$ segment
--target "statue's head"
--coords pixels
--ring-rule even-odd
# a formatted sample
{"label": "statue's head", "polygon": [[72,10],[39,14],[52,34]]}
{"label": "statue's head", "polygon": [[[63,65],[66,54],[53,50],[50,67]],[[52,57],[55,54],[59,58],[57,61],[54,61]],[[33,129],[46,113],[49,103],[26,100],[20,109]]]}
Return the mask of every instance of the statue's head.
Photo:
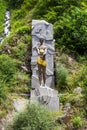
{"label": "statue's head", "polygon": [[44,40],[45,39],[41,38],[39,39],[39,40],[42,45]]}

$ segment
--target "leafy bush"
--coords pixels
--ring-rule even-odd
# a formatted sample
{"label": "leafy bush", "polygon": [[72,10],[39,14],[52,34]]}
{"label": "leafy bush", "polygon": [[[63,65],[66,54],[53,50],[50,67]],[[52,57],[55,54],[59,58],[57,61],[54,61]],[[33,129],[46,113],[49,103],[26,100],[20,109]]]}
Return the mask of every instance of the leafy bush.
{"label": "leafy bush", "polygon": [[68,101],[67,100],[66,95],[62,95],[61,97],[60,95],[60,102],[64,104]]}
{"label": "leafy bush", "polygon": [[7,55],[6,54],[2,54],[1,56],[0,54],[0,107],[2,107],[2,113],[0,113],[0,118],[6,115],[7,111],[7,109],[11,109],[10,108],[12,109],[11,105],[12,106],[11,102],[8,97],[9,97],[9,92],[11,92],[16,88],[14,87],[18,84],[16,83],[15,82],[14,76],[16,72],[16,67],[17,65],[15,61]]}
{"label": "leafy bush", "polygon": [[43,0],[45,1],[39,0],[36,5],[33,12],[33,18],[40,19],[44,19],[50,22],[54,25],[54,36],[59,47],[65,46],[66,50],[68,49],[75,53],[80,53],[78,54],[84,55],[86,53],[87,47],[87,29],[86,31],[87,25],[87,21],[86,23],[87,15],[87,9],[86,11],[87,6],[86,6],[87,4],[85,0],[82,1],[84,2],[81,2],[81,0],[76,1],[74,0],[64,0],[60,1],[54,0],[56,1],[48,0]]}
{"label": "leafy bush", "polygon": [[81,128],[83,123],[82,124],[82,120],[79,116],[77,117],[76,117],[72,120],[73,126],[75,129]]}
{"label": "leafy bush", "polygon": [[7,126],[6,130],[52,130],[52,129],[54,125],[53,121],[50,115],[50,113],[47,109],[42,106],[38,104],[29,104],[25,110],[17,115],[14,120],[13,123]]}
{"label": "leafy bush", "polygon": [[26,45],[23,43],[21,42],[17,45],[19,46],[13,47],[13,55],[20,60],[24,61],[24,60],[26,53]]}
{"label": "leafy bush", "polygon": [[4,29],[4,25],[3,25],[5,17],[6,7],[5,2],[1,0],[0,1],[0,9],[1,7],[0,16],[0,35],[2,33]]}
{"label": "leafy bush", "polygon": [[18,28],[17,33],[20,34],[27,34],[25,33],[29,34],[31,29],[30,28],[29,26],[20,26],[22,27]]}
{"label": "leafy bush", "polygon": [[25,0],[4,0],[8,3],[8,7],[11,9],[15,8],[13,9],[18,8],[19,8],[23,2]]}
{"label": "leafy bush", "polygon": [[4,54],[0,55],[0,80],[7,82],[11,81],[9,80],[12,79],[14,74],[16,71],[16,67],[17,65],[15,61],[13,61],[13,59],[8,56],[9,55]]}
{"label": "leafy bush", "polygon": [[62,66],[58,66],[56,72],[56,77],[58,89],[59,89],[61,90],[63,87],[64,89],[67,84],[67,82],[68,72],[66,68]]}
{"label": "leafy bush", "polygon": [[23,8],[25,8],[27,10],[31,10],[36,4],[38,0],[24,0],[23,4]]}
{"label": "leafy bush", "polygon": [[5,54],[1,55],[0,56],[0,100],[2,105],[5,101],[6,101],[8,93],[10,92],[8,91],[12,91],[14,89],[13,84],[15,84],[14,77],[14,76],[16,72],[16,68],[17,64],[8,56]]}
{"label": "leafy bush", "polygon": [[50,22],[53,23],[57,20],[57,12],[55,12],[52,8],[48,11],[49,12],[44,15],[44,20],[45,18],[48,22],[52,21]]}
{"label": "leafy bush", "polygon": [[17,10],[14,10],[13,15],[14,19],[17,20],[18,20],[25,17],[26,15],[26,11],[21,9]]}
{"label": "leafy bush", "polygon": [[[85,53],[87,48],[84,48],[85,45],[86,47],[86,33],[87,35],[86,30],[87,25],[86,22],[86,16],[87,18],[86,10],[84,10],[84,11],[79,8],[75,7],[74,7],[72,8],[71,8],[69,13],[63,13],[63,15],[61,16],[59,16],[59,18],[58,22],[55,22],[54,26],[55,38],[57,38],[57,41],[59,45],[65,45],[67,48],[77,52],[80,54],[84,54],[84,51]],[[82,21],[84,22],[81,22]]]}
{"label": "leafy bush", "polygon": [[[12,23],[12,26],[13,28],[12,28],[14,32],[14,29],[17,30],[20,27],[24,26],[24,23],[22,21],[19,20],[17,20],[16,21]],[[15,12],[14,12],[15,13]],[[15,16],[14,17],[15,17]],[[15,19],[15,18],[14,18]]]}
{"label": "leafy bush", "polygon": [[87,66],[85,65],[81,65],[83,66],[79,66],[79,70],[76,71],[72,76],[71,78],[70,76],[70,80],[71,84],[70,83],[71,87],[75,87],[79,86],[83,88],[87,86]]}

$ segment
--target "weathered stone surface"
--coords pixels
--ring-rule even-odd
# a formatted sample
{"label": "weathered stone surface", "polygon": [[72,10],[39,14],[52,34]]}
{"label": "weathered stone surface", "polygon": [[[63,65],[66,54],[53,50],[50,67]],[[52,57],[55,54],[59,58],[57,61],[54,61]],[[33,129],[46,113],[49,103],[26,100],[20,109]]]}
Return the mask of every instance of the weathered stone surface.
{"label": "weathered stone surface", "polygon": [[32,101],[37,101],[44,105],[45,106],[51,111],[58,111],[59,109],[59,101],[58,92],[55,90],[48,87],[40,87],[36,89],[31,91],[31,101],[34,100]]}
{"label": "weathered stone surface", "polygon": [[29,102],[29,100],[21,98],[22,99],[13,99],[14,103],[14,105],[13,103],[15,111],[19,112],[24,110],[28,104]]}
{"label": "weathered stone surface", "polygon": [[54,85],[54,50],[55,52],[54,46],[53,31],[53,25],[43,20],[33,20],[32,23],[32,53],[31,62],[32,76],[33,74],[32,79],[32,88],[37,87],[38,89],[39,85],[38,74],[37,63],[37,59],[38,55],[36,50],[35,47],[39,46],[40,42],[39,44],[39,39],[43,37],[44,39],[44,46],[45,44],[48,48],[48,50],[46,56],[47,67],[46,68],[46,82],[47,86],[51,87],[52,89]]}
{"label": "weathered stone surface", "polygon": [[[55,50],[54,45],[53,32],[53,28],[52,24],[49,23],[43,20],[33,20],[32,23],[32,51],[31,64],[32,74],[32,78],[31,85],[32,83],[32,88],[36,88],[33,90],[31,90],[31,101],[33,100],[38,102],[42,104],[47,107],[50,111],[58,111],[59,109],[59,101],[58,92],[55,90],[51,88],[54,88],[54,54]],[[36,50],[36,46],[37,47],[40,45],[39,40],[41,38],[45,39],[44,40],[44,45],[47,46],[48,50],[47,49],[46,60],[47,64],[46,69],[46,85],[45,87],[41,86],[40,87],[38,76],[38,72],[37,59],[38,55]]]}
{"label": "weathered stone surface", "polygon": [[40,85],[38,81],[38,76],[34,75],[32,75],[32,80],[31,85],[32,83],[32,88],[36,88],[40,87]]}

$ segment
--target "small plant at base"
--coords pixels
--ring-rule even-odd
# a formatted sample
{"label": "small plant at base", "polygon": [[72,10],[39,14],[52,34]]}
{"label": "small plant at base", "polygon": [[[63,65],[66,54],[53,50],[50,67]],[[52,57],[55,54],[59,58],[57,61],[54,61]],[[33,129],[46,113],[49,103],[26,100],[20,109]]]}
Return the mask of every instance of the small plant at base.
{"label": "small plant at base", "polygon": [[83,125],[81,117],[77,116],[78,117],[73,118],[72,122],[73,124],[73,128],[77,129],[82,127],[82,123]]}
{"label": "small plant at base", "polygon": [[68,72],[66,68],[62,66],[58,66],[57,69],[57,70],[56,74],[57,72],[56,76],[57,74],[56,78],[57,80],[57,85],[61,88],[59,89],[66,88],[64,87],[68,84],[67,83]]}

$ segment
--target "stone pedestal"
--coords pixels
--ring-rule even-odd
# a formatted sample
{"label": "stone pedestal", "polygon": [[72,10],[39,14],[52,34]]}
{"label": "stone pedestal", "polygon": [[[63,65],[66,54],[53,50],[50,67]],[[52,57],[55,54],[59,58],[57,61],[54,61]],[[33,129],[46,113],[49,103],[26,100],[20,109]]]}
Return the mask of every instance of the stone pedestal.
{"label": "stone pedestal", "polygon": [[59,109],[59,101],[58,92],[55,90],[48,87],[38,87],[40,88],[36,88],[36,89],[31,91],[31,101],[36,101],[42,104],[47,107],[50,111],[58,111]]}

